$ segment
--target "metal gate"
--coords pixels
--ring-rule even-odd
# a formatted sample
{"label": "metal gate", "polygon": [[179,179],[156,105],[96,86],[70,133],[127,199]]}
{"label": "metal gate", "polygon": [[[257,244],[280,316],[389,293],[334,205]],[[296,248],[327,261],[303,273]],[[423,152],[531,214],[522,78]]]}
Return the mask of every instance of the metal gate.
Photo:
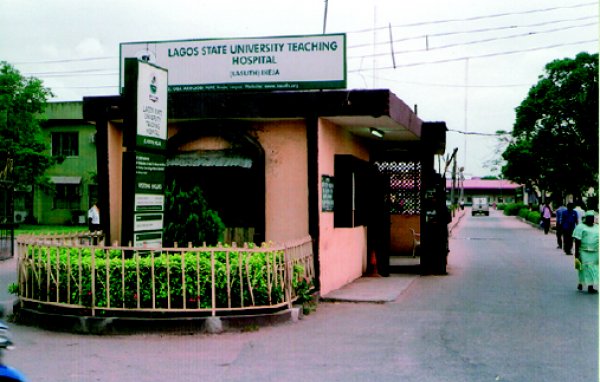
{"label": "metal gate", "polygon": [[14,185],[12,177],[13,162],[12,159],[8,159],[0,173],[0,260],[6,259],[14,256],[14,230],[15,226],[14,221]]}

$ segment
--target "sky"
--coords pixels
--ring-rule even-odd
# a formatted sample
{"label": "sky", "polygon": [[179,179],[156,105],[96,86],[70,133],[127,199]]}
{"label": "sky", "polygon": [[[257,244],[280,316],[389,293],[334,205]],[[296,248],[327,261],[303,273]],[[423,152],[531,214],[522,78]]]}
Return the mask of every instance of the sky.
{"label": "sky", "polygon": [[512,131],[516,109],[527,96],[529,90],[543,73],[546,64],[556,59],[573,58],[578,52],[598,53],[598,2],[586,0],[539,0],[517,1],[456,0],[452,1],[432,0],[404,1],[400,0],[252,0],[169,0],[98,0],[0,0],[0,61],[11,62],[23,75],[41,78],[56,96],[50,101],[78,101],[84,96],[118,95],[119,73],[119,44],[125,42],[304,35],[327,33],[347,33],[347,89],[389,89],[414,110],[423,121],[445,121],[448,128],[446,157],[456,147],[458,164],[464,167],[466,177],[473,177],[499,174],[490,163],[499,158],[496,130]]}

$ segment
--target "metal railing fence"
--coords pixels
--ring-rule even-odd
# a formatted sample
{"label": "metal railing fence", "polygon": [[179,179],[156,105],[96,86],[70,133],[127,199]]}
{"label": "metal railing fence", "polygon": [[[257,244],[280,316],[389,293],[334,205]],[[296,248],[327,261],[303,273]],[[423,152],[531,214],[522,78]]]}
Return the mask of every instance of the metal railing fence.
{"label": "metal railing fence", "polygon": [[208,247],[140,248],[116,246],[93,245],[79,237],[43,235],[17,237],[19,297],[23,305],[33,303],[41,307],[91,311],[91,315],[107,315],[157,313],[201,313],[213,315],[256,309],[291,307],[301,289],[311,287],[315,276],[313,260],[312,239],[308,237],[281,244],[264,244],[260,247],[246,244],[240,247],[236,245]]}

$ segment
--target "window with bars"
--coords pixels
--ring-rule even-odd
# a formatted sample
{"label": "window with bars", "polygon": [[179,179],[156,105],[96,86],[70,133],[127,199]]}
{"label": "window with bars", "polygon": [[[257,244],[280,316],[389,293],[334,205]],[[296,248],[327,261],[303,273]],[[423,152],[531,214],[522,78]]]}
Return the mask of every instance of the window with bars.
{"label": "window with bars", "polygon": [[52,156],[78,156],[79,152],[78,137],[78,132],[53,132],[52,135]]}
{"label": "window with bars", "polygon": [[386,201],[389,206],[391,214],[399,214],[416,215],[421,213],[421,201],[420,197],[421,185],[421,163],[418,161],[379,161],[374,163],[378,171],[389,178],[389,192],[386,197]]}

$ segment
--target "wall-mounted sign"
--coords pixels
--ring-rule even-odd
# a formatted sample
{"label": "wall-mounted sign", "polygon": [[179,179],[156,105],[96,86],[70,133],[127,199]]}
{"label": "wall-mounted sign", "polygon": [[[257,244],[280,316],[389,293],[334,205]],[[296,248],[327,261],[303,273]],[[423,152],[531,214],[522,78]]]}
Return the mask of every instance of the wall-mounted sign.
{"label": "wall-mounted sign", "polygon": [[177,92],[198,91],[250,90],[283,90],[341,88],[346,88],[346,47],[345,34],[229,39],[163,41],[120,43],[121,71],[120,84],[123,88],[125,59],[132,58],[147,60],[169,70],[169,91]]}
{"label": "wall-mounted sign", "polygon": [[[165,155],[151,153],[135,152],[135,194],[156,194],[163,195],[164,191],[166,160]],[[146,199],[140,201],[147,203],[151,203],[151,200]]]}
{"label": "wall-mounted sign", "polygon": [[143,213],[141,214],[134,214],[134,232],[158,230],[162,231],[163,227],[163,213],[148,214],[150,213]]}
{"label": "wall-mounted sign", "polygon": [[334,212],[334,196],[333,198],[334,190],[334,178],[330,176],[323,175],[321,185],[322,183],[322,212]]}
{"label": "wall-mounted sign", "polygon": [[164,202],[165,198],[164,195],[142,194],[136,193],[134,201],[134,208],[135,212],[150,212],[163,211],[164,207]]}
{"label": "wall-mounted sign", "polygon": [[134,234],[133,243],[134,247],[156,248],[160,248],[162,245],[162,231],[157,231],[155,232],[143,232]]}

